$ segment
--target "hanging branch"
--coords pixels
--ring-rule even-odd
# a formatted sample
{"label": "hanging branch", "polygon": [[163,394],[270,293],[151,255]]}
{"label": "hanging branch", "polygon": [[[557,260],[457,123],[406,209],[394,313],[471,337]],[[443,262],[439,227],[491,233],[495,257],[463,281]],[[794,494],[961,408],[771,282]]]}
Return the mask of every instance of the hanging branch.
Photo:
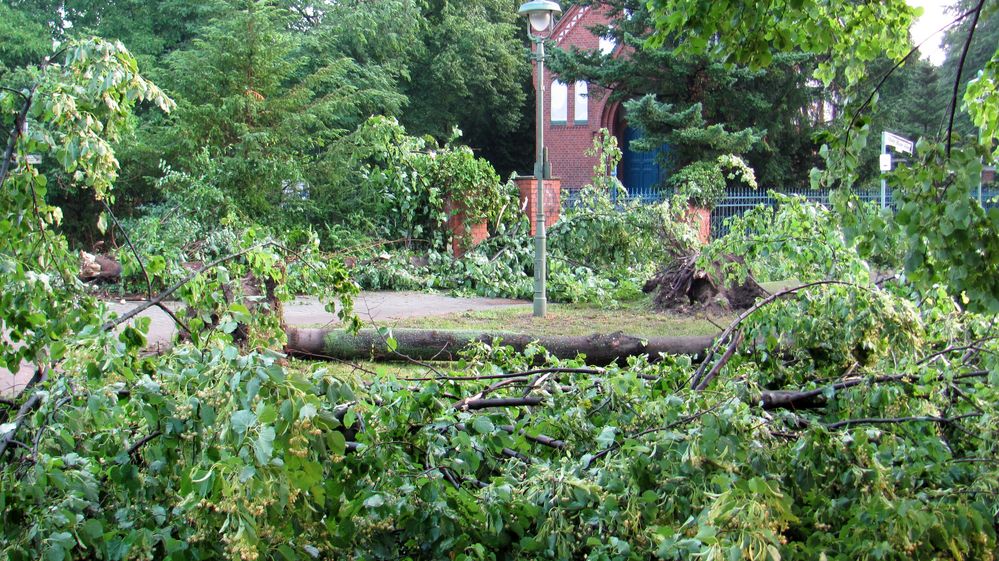
{"label": "hanging branch", "polygon": [[939,28],[920,43],[912,48],[908,53],[893,65],[882,77],[861,106],[855,112],[846,130],[848,135],[855,124],[860,115],[873,101],[874,97],[889,78],[916,52],[924,46],[927,42],[938,34],[953,26],[975,12],[976,10],[972,9],[960,15],[945,25]]}
{"label": "hanging branch", "polygon": [[953,129],[960,86],[963,69],[970,46],[983,8],[986,0],[979,0],[977,6],[971,11],[974,15],[959,61],[952,94],[949,113],[949,121],[946,140],[946,156],[949,158],[951,154]]}
{"label": "hanging branch", "polygon": [[[0,190],[2,190],[12,165],[17,142],[24,133],[27,117],[33,102],[39,83],[35,82],[26,94],[19,92],[14,92],[24,100],[22,107],[15,119],[14,126],[8,137],[8,143],[3,155],[3,159],[0,163]],[[45,70],[53,60],[65,53],[68,47],[63,47],[50,56],[45,57],[39,66],[39,70]],[[2,88],[8,91],[15,91],[8,88]]]}

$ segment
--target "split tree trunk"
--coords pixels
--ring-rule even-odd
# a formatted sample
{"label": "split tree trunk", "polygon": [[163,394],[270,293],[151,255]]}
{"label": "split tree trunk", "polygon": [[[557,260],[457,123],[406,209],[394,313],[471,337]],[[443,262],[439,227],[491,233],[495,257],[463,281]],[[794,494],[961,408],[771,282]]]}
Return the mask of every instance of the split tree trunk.
{"label": "split tree trunk", "polygon": [[456,361],[459,352],[474,342],[492,343],[494,339],[501,338],[503,345],[511,346],[520,353],[531,343],[535,341],[559,359],[571,359],[581,353],[586,355],[587,364],[607,365],[632,356],[647,354],[654,358],[658,353],[702,357],[713,341],[713,336],[677,337],[655,337],[644,339],[621,334],[577,336],[538,336],[501,332],[461,331],[402,329],[393,330],[392,334],[398,346],[393,352],[376,329],[363,329],[356,336],[339,329],[311,329],[289,328],[287,350],[290,354],[304,357],[349,360],[401,361],[411,359],[423,361]]}

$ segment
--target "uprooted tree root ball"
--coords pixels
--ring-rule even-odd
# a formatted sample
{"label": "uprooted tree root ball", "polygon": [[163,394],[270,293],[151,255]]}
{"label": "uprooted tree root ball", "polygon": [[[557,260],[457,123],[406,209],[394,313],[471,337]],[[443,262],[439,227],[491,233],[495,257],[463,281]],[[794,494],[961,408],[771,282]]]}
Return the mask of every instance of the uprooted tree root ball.
{"label": "uprooted tree root ball", "polygon": [[698,267],[700,253],[693,253],[675,259],[663,268],[644,285],[643,290],[646,294],[653,293],[653,308],[659,311],[692,311],[700,309],[741,310],[750,308],[758,298],[764,297],[768,294],[750,274],[742,282],[726,281],[724,273],[726,263],[734,263],[744,267],[744,259],[734,255],[726,255],[722,260],[714,261],[709,269]]}

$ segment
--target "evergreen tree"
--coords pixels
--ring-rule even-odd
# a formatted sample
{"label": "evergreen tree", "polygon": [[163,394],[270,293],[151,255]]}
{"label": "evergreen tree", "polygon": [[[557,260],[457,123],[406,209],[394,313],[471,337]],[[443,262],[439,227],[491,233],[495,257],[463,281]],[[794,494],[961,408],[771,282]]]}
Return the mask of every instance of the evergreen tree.
{"label": "evergreen tree", "polygon": [[[814,105],[821,99],[818,88],[808,82],[815,63],[813,58],[805,55],[783,55],[767,70],[755,70],[723,64],[704,57],[679,56],[670,49],[649,49],[642,46],[652,27],[645,3],[638,0],[609,0],[598,2],[584,2],[609,8],[613,24],[593,28],[595,34],[612,37],[623,46],[626,54],[614,57],[597,52],[574,49],[553,52],[552,68],[566,81],[585,80],[600,87],[605,93],[591,87],[591,95],[608,95],[617,100],[628,100],[654,94],[659,102],[670,105],[674,110],[685,111],[699,104],[698,112],[706,125],[724,125],[726,131],[752,129],[767,131],[744,156],[756,171],[763,186],[773,188],[805,184],[808,171],[816,162],[816,146],[811,137],[817,126],[811,113]],[[671,145],[670,149],[682,155],[672,163],[681,166],[694,161],[690,155],[698,147]],[[635,122],[635,116],[628,116],[630,120],[650,130],[659,130],[658,124]]]}
{"label": "evergreen tree", "polygon": [[[709,124],[704,117],[701,103],[696,103],[685,108],[657,101],[654,95],[650,94],[642,98],[624,103],[630,118],[642,132],[642,137],[633,143],[633,148],[642,151],[655,151],[665,144],[671,148],[666,152],[669,166],[674,172],[667,180],[668,184],[682,193],[698,207],[713,208],[725,194],[727,168],[745,168],[738,156],[748,151],[762,138],[763,134],[750,128],[734,132],[726,130],[723,124]],[[740,173],[744,180],[755,186],[755,178],[752,174]]]}

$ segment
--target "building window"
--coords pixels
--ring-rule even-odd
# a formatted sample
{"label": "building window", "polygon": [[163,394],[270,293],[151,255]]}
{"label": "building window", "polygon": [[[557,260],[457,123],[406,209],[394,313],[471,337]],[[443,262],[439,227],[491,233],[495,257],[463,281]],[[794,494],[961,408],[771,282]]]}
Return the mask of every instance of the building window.
{"label": "building window", "polygon": [[554,80],[551,86],[551,122],[554,124],[565,124],[567,121],[568,99],[568,88],[566,84]]}
{"label": "building window", "polygon": [[588,124],[588,84],[582,80],[575,83],[574,106],[574,124]]}

